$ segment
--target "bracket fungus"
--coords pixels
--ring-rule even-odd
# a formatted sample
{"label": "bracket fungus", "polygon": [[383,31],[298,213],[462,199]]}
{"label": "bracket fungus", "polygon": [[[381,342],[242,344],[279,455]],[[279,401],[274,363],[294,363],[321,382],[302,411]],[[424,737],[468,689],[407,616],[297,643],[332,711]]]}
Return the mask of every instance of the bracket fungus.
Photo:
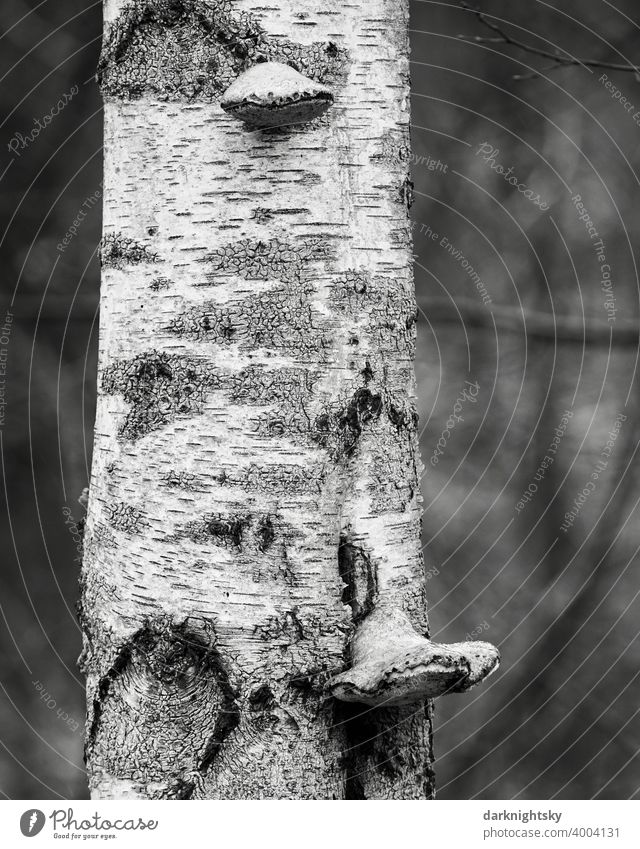
{"label": "bracket fungus", "polygon": [[359,702],[374,706],[386,706],[406,704],[450,693],[464,692],[479,683],[498,667],[500,659],[499,651],[487,642],[465,642],[449,644],[439,644],[426,639],[416,632],[406,615],[398,609],[383,608],[373,611],[357,628],[351,645],[352,665],[350,669],[332,678],[328,683],[329,694],[342,701]]}
{"label": "bracket fungus", "polygon": [[307,123],[325,113],[333,103],[333,94],[327,87],[308,78],[290,66],[277,62],[263,62],[255,65],[242,73],[225,92],[221,100],[221,106],[223,110],[254,128],[268,128]]}

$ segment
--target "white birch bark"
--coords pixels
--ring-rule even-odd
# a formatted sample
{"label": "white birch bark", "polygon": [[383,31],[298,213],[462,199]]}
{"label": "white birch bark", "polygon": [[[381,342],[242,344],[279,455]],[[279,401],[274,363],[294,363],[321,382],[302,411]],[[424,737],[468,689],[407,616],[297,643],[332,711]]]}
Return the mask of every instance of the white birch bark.
{"label": "white birch bark", "polygon": [[[433,794],[429,701],[371,709],[336,702],[328,682],[349,666],[354,628],[387,610],[403,611],[420,634],[426,631],[413,363],[415,309],[407,199],[409,157],[408,0],[355,0],[350,4],[290,0],[222,2],[105,0],[106,32],[101,77],[105,101],[104,233],[97,419],[83,570],[83,617],[89,710],[87,752],[91,789],[94,798],[426,798]],[[336,102],[325,116],[280,130],[251,130],[220,108],[220,94],[242,71],[264,59],[286,62],[332,90]],[[346,682],[340,688],[355,698],[368,684]]]}

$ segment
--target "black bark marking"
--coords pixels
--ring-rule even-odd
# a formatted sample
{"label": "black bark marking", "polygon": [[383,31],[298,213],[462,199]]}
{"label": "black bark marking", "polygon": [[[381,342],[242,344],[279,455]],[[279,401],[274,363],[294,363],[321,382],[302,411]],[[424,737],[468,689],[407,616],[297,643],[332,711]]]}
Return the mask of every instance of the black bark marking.
{"label": "black bark marking", "polygon": [[245,553],[252,551],[267,555],[278,537],[281,541],[276,560],[286,559],[286,552],[283,539],[295,533],[291,527],[283,527],[276,514],[267,514],[256,516],[249,514],[235,515],[208,514],[182,526],[172,538],[174,540],[186,538],[198,543],[205,544],[212,542],[217,545],[230,546]]}
{"label": "black bark marking", "polygon": [[275,531],[271,516],[265,515],[260,520],[256,534],[258,538],[258,548],[263,553],[269,549],[273,543],[275,538]]}
{"label": "black bark marking", "polygon": [[177,626],[161,620],[141,627],[119,651],[110,669],[100,680],[93,704],[93,716],[87,740],[86,753],[94,762],[94,769],[103,769],[116,777],[138,782],[145,787],[152,781],[166,785],[168,775],[170,786],[159,795],[166,798],[189,798],[195,788],[194,774],[205,775],[226,739],[239,723],[238,693],[230,682],[228,673],[213,639],[208,642],[189,628],[188,621]]}
{"label": "black bark marking", "polygon": [[370,382],[374,378],[375,374],[373,370],[369,361],[367,360],[364,367],[361,372],[361,375],[365,383],[366,384]]}
{"label": "black bark marking", "polygon": [[282,215],[286,216],[291,215],[299,216],[309,214],[310,210],[307,208],[295,208],[297,207],[282,208],[257,207],[253,212],[253,217],[256,222],[260,224],[265,224],[273,220],[274,216]]}
{"label": "black bark marking", "polygon": [[98,77],[104,97],[136,99],[146,95],[165,100],[201,100],[216,101],[240,73],[260,61],[279,61],[320,82],[338,81],[346,71],[348,54],[333,42],[302,45],[286,39],[269,37],[253,16],[247,13],[234,14],[232,2],[220,0],[213,5],[199,0],[134,0],[122,10],[118,18],[107,26],[98,71]]}
{"label": "black bark marking", "polygon": [[280,719],[276,712],[279,706],[272,690],[266,683],[259,686],[251,692],[248,698],[249,717],[252,724],[257,731],[264,731],[275,728],[280,722]]}
{"label": "black bark marking", "polygon": [[404,180],[399,191],[399,202],[405,205],[409,211],[414,203],[414,182],[407,176]]}
{"label": "black bark marking", "polygon": [[351,457],[355,452],[364,427],[368,423],[374,421],[379,418],[383,410],[383,400],[380,394],[372,393],[368,388],[359,388],[344,406],[334,413],[322,413],[316,417],[312,431],[312,438],[319,444],[338,459]]}
{"label": "black bark marking", "polygon": [[130,662],[136,639],[144,633],[144,629],[135,634],[131,643],[122,647],[107,674],[100,679],[97,694],[93,701],[93,713],[92,720],[85,745],[85,761],[96,742],[104,707],[112,684],[123,672]]}
{"label": "black bark marking", "polygon": [[223,695],[223,703],[215,724],[212,734],[207,743],[204,754],[197,769],[202,773],[206,773],[218,754],[225,740],[240,723],[240,713],[237,700],[238,694],[235,688],[231,686],[227,670],[220,654],[216,651],[210,656],[210,664],[213,670]]}
{"label": "black bark marking", "polygon": [[185,524],[171,539],[176,540],[185,538],[197,543],[207,544],[211,542],[224,547],[232,547],[241,551],[245,546],[246,532],[252,521],[251,515],[225,515],[219,514],[208,514]]}
{"label": "black bark marking", "polygon": [[338,551],[338,567],[340,576],[345,585],[342,595],[342,601],[351,607],[353,620],[356,625],[373,610],[378,596],[377,570],[364,550],[352,544],[347,535],[341,535]]}
{"label": "black bark marking", "polygon": [[260,711],[269,710],[277,704],[273,693],[271,689],[266,683],[258,687],[250,693],[248,699],[250,711]]}
{"label": "black bark marking", "polygon": [[121,360],[107,367],[102,376],[102,390],[108,394],[121,394],[132,407],[118,431],[123,439],[136,440],[151,432],[164,426],[179,415],[195,415],[200,413],[207,392],[219,386],[219,379],[206,362],[177,355],[170,355],[152,350],[129,360]]}
{"label": "black bark marking", "polygon": [[372,393],[368,388],[362,388],[357,390],[338,418],[338,427],[349,435],[346,441],[356,443],[361,434],[363,425],[370,421],[375,420],[379,417],[383,409],[382,395]]}
{"label": "black bark marking", "polygon": [[237,548],[242,546],[243,535],[245,530],[250,525],[250,517],[240,517],[224,518],[220,516],[215,516],[205,521],[207,533],[215,539],[223,544],[231,544]]}
{"label": "black bark marking", "polygon": [[119,233],[106,234],[103,238],[101,245],[101,260],[103,268],[122,268],[127,265],[146,263],[154,263],[158,261],[158,256],[143,245],[129,238]]}

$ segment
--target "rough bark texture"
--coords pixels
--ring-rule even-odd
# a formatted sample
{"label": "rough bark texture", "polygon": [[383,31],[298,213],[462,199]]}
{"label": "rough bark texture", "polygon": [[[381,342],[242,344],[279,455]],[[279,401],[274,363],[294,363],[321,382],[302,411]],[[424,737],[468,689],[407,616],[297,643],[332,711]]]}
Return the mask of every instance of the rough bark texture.
{"label": "rough bark texture", "polygon": [[[385,708],[340,704],[326,694],[326,682],[349,663],[348,648],[354,628],[374,607],[404,610],[418,632],[426,633],[414,379],[415,310],[409,218],[409,159],[408,0],[355,0],[349,4],[291,0],[220,2],[106,0],[106,36],[100,73],[105,100],[105,194],[98,407],[84,559],[82,611],[89,706],[87,757],[93,798],[423,798],[432,796],[430,704]],[[332,90],[336,102],[326,115],[293,127],[252,131],[219,107],[222,93],[243,71],[264,59],[287,63]]]}

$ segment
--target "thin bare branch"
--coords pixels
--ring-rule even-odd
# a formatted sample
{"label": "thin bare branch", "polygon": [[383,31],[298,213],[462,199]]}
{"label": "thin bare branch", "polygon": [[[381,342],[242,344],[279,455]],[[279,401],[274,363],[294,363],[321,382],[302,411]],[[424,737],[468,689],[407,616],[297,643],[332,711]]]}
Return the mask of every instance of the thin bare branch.
{"label": "thin bare branch", "polygon": [[[541,70],[547,71],[569,66],[580,66],[635,73],[636,75],[640,74],[640,66],[631,64],[609,62],[601,60],[576,58],[570,55],[564,55],[556,51],[549,51],[516,39],[491,20],[492,16],[462,0],[458,0],[460,6],[475,15],[479,22],[497,36],[490,38],[484,38],[477,36],[471,38],[464,35],[458,36],[463,40],[472,40],[477,43],[503,44],[517,48],[530,54],[553,60],[554,65]],[[514,75],[514,79],[528,79],[536,76],[535,72],[529,75]]]}

